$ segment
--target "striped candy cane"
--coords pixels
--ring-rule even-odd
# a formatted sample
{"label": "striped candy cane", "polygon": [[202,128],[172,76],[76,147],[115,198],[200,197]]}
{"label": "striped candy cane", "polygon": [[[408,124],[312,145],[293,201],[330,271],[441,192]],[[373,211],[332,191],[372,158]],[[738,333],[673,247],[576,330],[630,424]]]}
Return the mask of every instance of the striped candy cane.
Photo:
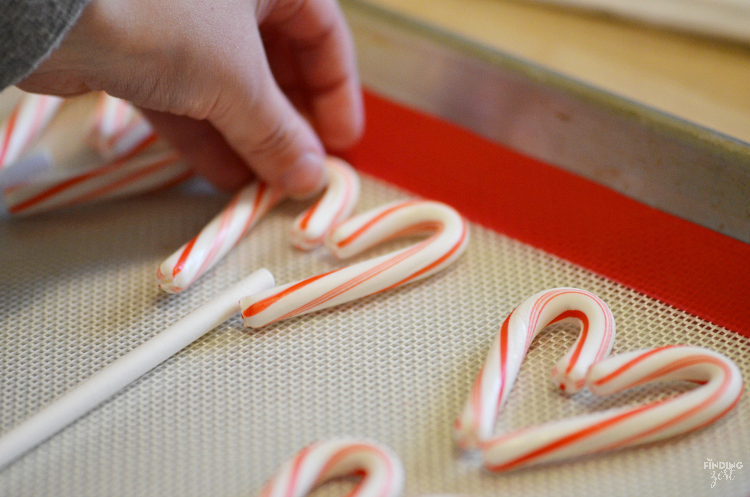
{"label": "striped candy cane", "polygon": [[94,112],[94,120],[91,140],[95,148],[106,160],[110,161],[118,159],[128,155],[139,149],[143,144],[154,142],[157,138],[156,134],[146,119],[136,111],[132,105],[125,101],[102,92],[97,100]]}
{"label": "striped candy cane", "polygon": [[484,446],[485,441],[491,438],[497,416],[505,403],[516,379],[529,347],[535,336],[548,325],[558,322],[569,321],[579,323],[581,331],[573,347],[557,362],[552,375],[553,380],[564,392],[575,393],[584,386],[586,374],[591,366],[605,358],[611,351],[615,335],[615,323],[611,311],[603,301],[587,291],[571,288],[559,288],[540,292],[527,299],[510,313],[504,322],[489,351],[485,362],[474,384],[461,414],[455,424],[456,439],[460,447],[465,449]]}
{"label": "striped candy cane", "polygon": [[305,447],[289,461],[281,466],[261,490],[259,497],[304,497],[316,487],[332,479],[351,476],[361,476],[361,480],[347,497],[397,497],[401,495],[404,485],[404,470],[400,459],[387,447],[369,440],[345,439],[336,439],[325,441],[317,441]]}
{"label": "striped candy cane", "polygon": [[242,299],[241,304],[245,326],[257,328],[277,321],[327,308],[430,276],[453,263],[463,252],[468,242],[468,232],[465,220],[452,208],[442,203],[422,200],[411,200],[389,204],[351,218],[337,227],[326,240],[326,245],[337,257],[344,258],[357,254],[385,240],[406,234],[428,231],[435,232],[431,237],[410,247],[301,281],[280,286],[274,289]]}
{"label": "striped candy cane", "polygon": [[187,165],[179,160],[179,156],[176,152],[157,146],[151,150],[130,158],[119,160],[107,165],[80,172],[55,176],[47,176],[6,188],[3,193],[3,198],[6,208],[11,215],[20,216],[33,214],[74,205],[134,195],[157,189],[171,186],[189,177],[191,172]]}
{"label": "striped candy cane", "polygon": [[123,129],[98,145],[98,150],[105,160],[110,161],[133,155],[138,152],[141,148],[156,141],[158,137],[148,121],[142,115],[136,115]]}
{"label": "striped candy cane", "polygon": [[328,184],[325,192],[312,207],[298,216],[294,222],[291,233],[292,244],[300,250],[309,250],[322,244],[325,236],[351,214],[359,198],[360,184],[358,176],[351,166],[343,160],[329,156],[326,161],[326,169],[328,177]]}
{"label": "striped candy cane", "polygon": [[101,92],[95,106],[95,111],[94,124],[92,134],[95,140],[105,142],[122,131],[130,122],[135,116],[135,110],[128,102]]}
{"label": "striped candy cane", "polygon": [[168,293],[177,293],[186,288],[221,259],[282,197],[277,190],[259,182],[255,182],[241,189],[232,199],[225,209],[221,212],[195,237],[166,259],[157,269],[157,277],[160,288]]}
{"label": "striped candy cane", "polygon": [[[177,293],[186,288],[221,259],[268,211],[282,199],[282,194],[278,190],[256,182],[239,191],[225,209],[210,222],[199,234],[164,261],[157,271],[157,278],[161,289],[169,293]],[[321,200],[300,216],[293,231],[293,239],[305,247],[312,248],[316,238],[329,231],[331,223],[336,223],[350,212],[359,197],[359,182],[353,169],[342,161],[330,157],[327,162],[327,172],[331,183]],[[300,223],[299,219],[308,219]]]}
{"label": "striped candy cane", "polygon": [[32,94],[25,94],[0,129],[0,169],[10,165],[23,154],[45,128],[65,99],[53,96]]}
{"label": "striped candy cane", "polygon": [[686,346],[668,346],[654,349],[634,351],[611,357],[593,366],[587,377],[587,385],[596,395],[608,395],[647,383],[680,380],[698,383],[699,387],[675,397],[647,404],[613,409],[530,427],[501,436],[486,443],[484,449],[484,465],[492,471],[504,471],[535,464],[552,462],[600,452],[658,441],[707,426],[725,415],[736,405],[743,391],[743,380],[737,366],[725,356],[705,348]]}

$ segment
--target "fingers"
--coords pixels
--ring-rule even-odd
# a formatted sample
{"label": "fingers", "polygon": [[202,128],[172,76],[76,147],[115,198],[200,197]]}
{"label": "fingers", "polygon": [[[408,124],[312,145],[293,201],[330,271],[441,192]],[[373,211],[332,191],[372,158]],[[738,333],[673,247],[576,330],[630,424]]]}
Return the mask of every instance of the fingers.
{"label": "fingers", "polygon": [[224,66],[222,91],[208,116],[209,121],[223,134],[227,142],[262,180],[284,189],[291,196],[302,197],[313,193],[321,188],[324,182],[324,148],[311,126],[294,108],[275,82],[266,59],[259,32],[247,33],[252,53],[250,59],[242,57]]}
{"label": "fingers", "polygon": [[[270,26],[274,36],[288,40],[288,49],[295,64],[297,78],[295,91],[303,91],[312,121],[324,144],[332,150],[343,150],[353,145],[361,136],[364,126],[364,111],[353,46],[345,20],[335,0],[279,0],[273,5],[264,22]],[[282,66],[282,73],[288,72],[288,55],[281,58],[283,63],[276,64],[274,68]],[[289,75],[280,75],[281,80],[289,80]],[[276,54],[268,53],[273,60]]]}
{"label": "fingers", "polygon": [[159,134],[170,142],[182,153],[195,170],[199,174],[220,189],[232,191],[237,189],[252,179],[254,175],[239,156],[227,143],[218,131],[208,122],[156,111],[141,109]]}

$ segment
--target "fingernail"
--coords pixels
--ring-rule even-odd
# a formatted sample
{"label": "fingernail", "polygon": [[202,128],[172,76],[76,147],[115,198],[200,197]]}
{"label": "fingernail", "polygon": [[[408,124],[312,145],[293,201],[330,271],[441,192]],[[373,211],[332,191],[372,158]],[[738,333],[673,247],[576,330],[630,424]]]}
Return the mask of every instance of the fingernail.
{"label": "fingernail", "polygon": [[299,157],[297,161],[284,173],[280,180],[280,185],[292,199],[302,200],[311,197],[320,191],[327,183],[327,178],[325,166],[325,159],[322,155],[311,152],[307,152]]}

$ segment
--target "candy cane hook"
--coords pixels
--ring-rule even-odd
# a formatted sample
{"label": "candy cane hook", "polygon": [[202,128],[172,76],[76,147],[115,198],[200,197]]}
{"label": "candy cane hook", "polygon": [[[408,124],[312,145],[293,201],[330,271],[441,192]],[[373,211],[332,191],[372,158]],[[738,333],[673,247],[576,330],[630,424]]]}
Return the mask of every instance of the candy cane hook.
{"label": "candy cane hook", "polygon": [[309,250],[322,244],[325,236],[351,214],[359,198],[360,188],[360,182],[358,176],[352,167],[343,160],[329,156],[326,160],[326,170],[328,177],[328,184],[325,192],[313,206],[298,216],[294,222],[291,232],[292,245],[301,250]]}
{"label": "candy cane hook", "polygon": [[557,363],[552,374],[553,380],[564,392],[573,393],[584,387],[586,375],[590,367],[608,355],[612,348],[615,335],[615,323],[611,311],[603,301],[589,292],[573,288],[559,288],[539,292],[523,302],[507,317],[488,352],[486,360],[474,384],[461,414],[455,424],[456,438],[460,448],[482,447],[484,441],[491,438],[497,416],[507,399],[531,343],[536,335],[547,326],[556,322],[568,321],[580,323],[581,331],[575,343]]}
{"label": "candy cane hook", "polygon": [[324,441],[317,441],[305,447],[290,460],[281,466],[266,484],[260,493],[260,497],[304,497],[316,487],[332,479],[349,476],[362,476],[361,480],[348,497],[397,497],[401,495],[404,485],[404,469],[398,456],[385,446],[368,440],[346,439],[336,439]]}

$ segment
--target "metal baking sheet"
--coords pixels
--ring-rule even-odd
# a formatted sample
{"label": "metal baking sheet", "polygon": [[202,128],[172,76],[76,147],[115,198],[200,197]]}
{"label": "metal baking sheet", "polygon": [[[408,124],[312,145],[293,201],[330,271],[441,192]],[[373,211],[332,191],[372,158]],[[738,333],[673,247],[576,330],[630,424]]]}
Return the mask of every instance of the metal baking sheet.
{"label": "metal baking sheet", "polygon": [[746,242],[750,244],[750,144],[729,137],[562,76],[544,68],[380,8],[364,0],[344,0],[343,4],[356,40],[363,83],[389,98],[468,128],[491,140],[581,175],[649,205]]}

